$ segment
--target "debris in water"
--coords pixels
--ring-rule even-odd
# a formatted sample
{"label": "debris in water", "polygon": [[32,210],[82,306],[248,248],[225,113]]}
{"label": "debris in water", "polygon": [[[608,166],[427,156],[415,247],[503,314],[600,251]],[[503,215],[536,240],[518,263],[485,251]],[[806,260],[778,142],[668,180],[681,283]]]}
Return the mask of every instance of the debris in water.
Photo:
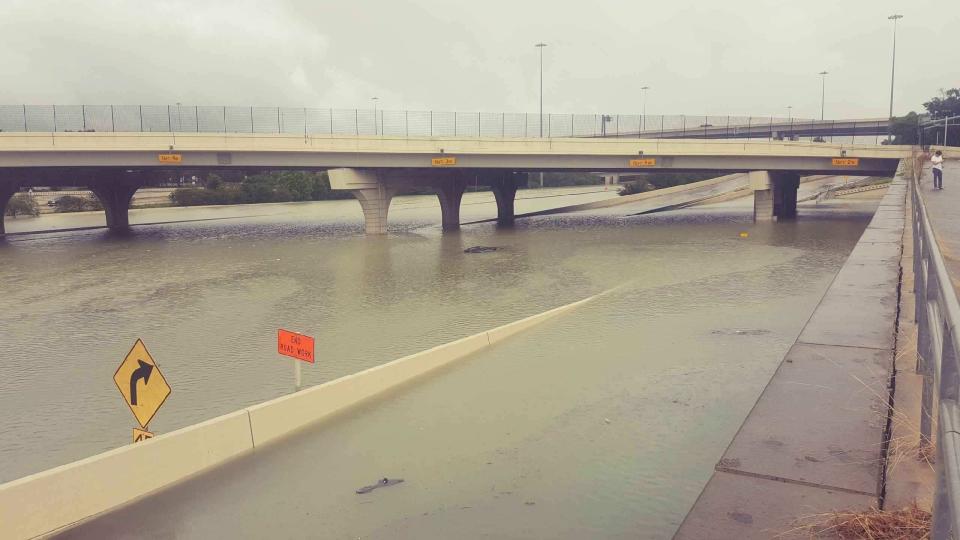
{"label": "debris in water", "polygon": [[605,418],[604,420],[605,424],[610,424],[611,422],[612,421],[608,418]]}
{"label": "debris in water", "polygon": [[771,330],[761,329],[722,329],[718,330],[715,330],[711,333],[719,335],[760,335],[769,334]]}
{"label": "debris in water", "polygon": [[484,253],[497,251],[498,249],[497,247],[487,246],[474,246],[464,249],[464,253]]}
{"label": "debris in water", "polygon": [[370,492],[378,488],[383,487],[395,485],[404,482],[404,479],[401,478],[397,479],[392,479],[384,477],[376,483],[371,485],[365,486],[356,490],[356,494],[365,494]]}

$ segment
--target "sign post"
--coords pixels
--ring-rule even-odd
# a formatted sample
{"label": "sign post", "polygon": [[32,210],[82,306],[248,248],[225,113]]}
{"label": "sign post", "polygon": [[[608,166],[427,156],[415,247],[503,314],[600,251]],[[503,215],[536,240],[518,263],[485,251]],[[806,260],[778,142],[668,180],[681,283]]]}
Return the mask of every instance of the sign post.
{"label": "sign post", "polygon": [[133,437],[134,443],[154,437],[148,430],[148,424],[171,393],[171,389],[159,369],[156,363],[141,340],[137,339],[134,345],[121,363],[114,375],[114,381],[123,398],[138,422],[141,429],[134,428]]}
{"label": "sign post", "polygon": [[279,354],[293,358],[295,385],[295,391],[299,391],[301,387],[301,362],[315,363],[315,358],[314,354],[315,348],[314,338],[303,334],[282,329],[278,329],[278,352]]}

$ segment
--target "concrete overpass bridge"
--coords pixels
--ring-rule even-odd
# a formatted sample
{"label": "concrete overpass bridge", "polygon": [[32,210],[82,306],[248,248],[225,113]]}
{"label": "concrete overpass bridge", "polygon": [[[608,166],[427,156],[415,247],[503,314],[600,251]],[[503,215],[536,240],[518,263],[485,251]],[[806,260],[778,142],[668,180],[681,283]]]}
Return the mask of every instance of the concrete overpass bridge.
{"label": "concrete overpass bridge", "polygon": [[279,133],[5,132],[0,134],[0,210],[18,189],[29,186],[83,185],[89,187],[103,203],[109,228],[128,227],[128,206],[138,188],[184,174],[204,175],[216,171],[255,172],[286,169],[329,170],[332,188],[352,191],[362,205],[368,234],[384,234],[390,201],[397,192],[411,185],[429,185],[436,190],[441,203],[444,229],[459,228],[459,203],[468,181],[490,186],[497,198],[499,223],[510,223],[514,220],[513,202],[517,186],[517,173],[536,171],[583,171],[607,173],[669,171],[749,172],[755,195],[756,219],[787,219],[796,215],[796,189],[801,175],[830,174],[893,176],[901,159],[910,156],[910,147],[815,143],[794,141],[666,140],[611,138],[412,137],[341,135],[294,135]]}

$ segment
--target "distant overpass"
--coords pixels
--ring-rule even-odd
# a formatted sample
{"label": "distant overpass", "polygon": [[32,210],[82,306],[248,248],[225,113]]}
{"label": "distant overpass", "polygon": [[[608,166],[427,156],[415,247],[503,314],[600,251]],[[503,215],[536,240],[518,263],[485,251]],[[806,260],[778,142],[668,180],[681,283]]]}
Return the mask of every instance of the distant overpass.
{"label": "distant overpass", "polygon": [[619,132],[603,135],[609,137],[657,139],[746,139],[758,138],[769,139],[819,138],[828,141],[836,137],[877,136],[888,135],[889,119],[813,120],[782,120],[758,118],[735,118],[732,124],[729,117],[724,121],[723,117],[717,118],[691,117],[683,117],[683,124],[678,127],[674,125],[665,128],[661,125],[651,129],[648,123],[640,131],[626,132]]}

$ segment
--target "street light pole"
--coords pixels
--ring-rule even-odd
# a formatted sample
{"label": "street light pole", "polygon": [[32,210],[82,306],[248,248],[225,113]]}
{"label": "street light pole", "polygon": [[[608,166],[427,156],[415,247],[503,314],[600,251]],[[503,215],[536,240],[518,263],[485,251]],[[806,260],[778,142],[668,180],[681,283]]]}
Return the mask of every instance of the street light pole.
{"label": "street light pole", "polygon": [[642,123],[641,130],[645,130],[646,111],[647,95],[647,91],[651,88],[648,86],[644,86],[640,88],[643,92],[642,107]]}
{"label": "street light pole", "polygon": [[378,123],[377,118],[377,102],[379,98],[375,96],[371,98],[373,105],[374,118],[375,136],[379,134],[377,124]]}
{"label": "street light pole", "polygon": [[818,74],[821,76],[822,81],[821,104],[821,121],[823,121],[825,117],[824,116],[825,92],[825,78],[828,73],[827,71],[823,71]]}
{"label": "street light pole", "polygon": [[541,42],[534,45],[539,49],[539,75],[540,97],[539,124],[540,137],[543,138],[543,48],[548,45],[545,43]]}
{"label": "street light pole", "polygon": [[888,141],[892,142],[892,132],[893,110],[894,88],[896,53],[896,39],[897,21],[904,16],[896,13],[888,17],[888,20],[893,20],[894,24],[893,35],[893,45],[891,71],[891,76],[890,99],[888,121]]}

